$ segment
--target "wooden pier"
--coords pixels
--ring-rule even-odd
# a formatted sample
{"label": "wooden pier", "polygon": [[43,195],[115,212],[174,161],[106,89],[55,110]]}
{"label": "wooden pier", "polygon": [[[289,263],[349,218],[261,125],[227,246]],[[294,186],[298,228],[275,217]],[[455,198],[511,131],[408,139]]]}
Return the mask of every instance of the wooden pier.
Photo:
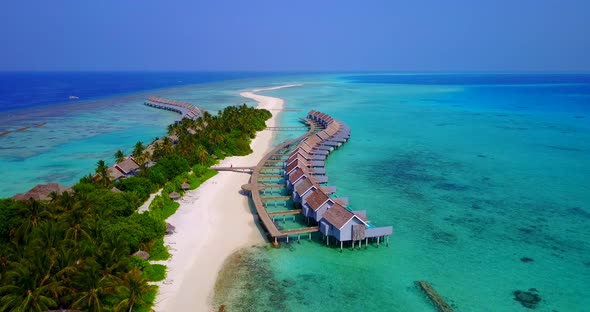
{"label": "wooden pier", "polygon": [[301,209],[293,209],[291,210],[287,210],[283,211],[273,212],[269,213],[270,218],[271,217],[287,215],[296,215],[301,213]]}
{"label": "wooden pier", "polygon": [[285,131],[302,130],[306,130],[309,128],[305,126],[293,126],[291,127],[267,127],[266,130],[275,131]]}
{"label": "wooden pier", "polygon": [[191,103],[173,100],[156,97],[152,96],[147,99],[144,103],[144,105],[160,109],[172,111],[182,115],[182,118],[186,118],[194,120],[198,119],[202,115],[204,110],[195,106]]}
{"label": "wooden pier", "polygon": [[426,281],[417,281],[416,284],[431,301],[436,307],[440,312],[453,312],[453,310],[449,304],[445,302],[443,298],[435,291],[431,284]]}
{"label": "wooden pier", "polygon": [[247,173],[252,173],[255,167],[235,167],[231,166],[229,167],[211,167],[210,169],[218,171],[229,171]]}
{"label": "wooden pier", "polygon": [[[265,202],[281,200],[285,201],[291,199],[291,196],[269,197],[262,197],[260,191],[268,186],[257,181],[272,178],[284,178],[284,175],[270,174],[265,174],[261,171],[267,166],[267,162],[274,162],[271,158],[278,154],[288,151],[290,147],[311,135],[315,132],[315,125],[306,119],[307,126],[309,127],[307,133],[295,139],[284,142],[272,150],[263,157],[253,171],[250,183],[242,186],[243,190],[250,192],[258,217],[264,228],[268,233],[269,238],[274,240],[274,244],[278,244],[278,238],[286,237],[287,243],[290,235],[299,235],[309,233],[310,237],[312,232],[318,232],[318,227],[305,228],[301,229],[280,231],[277,227],[272,218],[271,214],[266,209]],[[276,216],[275,212],[272,216]]]}
{"label": "wooden pier", "polygon": [[261,200],[264,201],[287,201],[291,199],[291,196],[276,196],[274,197],[261,197]]}
{"label": "wooden pier", "polygon": [[[274,245],[279,247],[279,238],[289,241],[294,235],[299,241],[302,234],[308,234],[309,240],[313,236],[310,234],[318,231],[329,246],[329,236],[340,242],[340,250],[342,250],[344,241],[351,241],[351,246],[360,245],[364,241],[366,249],[370,239],[376,241],[378,247],[380,238],[389,246],[389,236],[393,231],[392,226],[380,227],[372,226],[366,218],[366,211],[353,211],[345,207],[349,201],[328,197],[336,191],[335,187],[318,186],[326,181],[324,162],[330,152],[347,142],[350,136],[350,127],[323,113],[311,111],[305,121],[309,128],[307,133],[295,139],[284,142],[265,155],[252,171],[252,176],[248,184],[242,185],[242,189],[251,195],[258,219]],[[318,225],[303,228],[289,229],[280,229],[274,221],[295,221],[298,214],[302,215],[308,225]],[[290,207],[292,201],[294,206],[301,209],[277,208],[281,206]],[[328,145],[336,146],[327,150],[320,150]],[[273,179],[285,181],[281,183],[268,182]],[[278,193],[275,189],[287,189],[286,193],[282,190]],[[308,181],[301,180],[304,173]],[[278,174],[272,170],[278,170],[283,174]],[[302,127],[285,127],[299,129]],[[290,196],[275,196],[287,194]]]}

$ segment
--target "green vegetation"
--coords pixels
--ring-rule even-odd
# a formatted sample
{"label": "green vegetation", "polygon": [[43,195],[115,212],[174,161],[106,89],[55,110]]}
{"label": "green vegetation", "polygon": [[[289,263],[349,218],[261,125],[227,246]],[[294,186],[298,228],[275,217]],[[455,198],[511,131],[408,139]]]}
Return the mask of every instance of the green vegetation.
{"label": "green vegetation", "polygon": [[[165,279],[166,266],[151,263],[131,254],[140,250],[150,252],[150,260],[164,260],[170,256],[163,243],[166,227],[165,220],[178,209],[179,205],[168,197],[171,192],[183,193],[181,185],[188,181],[192,190],[217,173],[207,168],[221,158],[231,155],[244,155],[251,152],[249,143],[257,131],[264,129],[264,121],[272,115],[267,111],[243,106],[227,107],[216,116],[206,113],[196,121],[184,119],[181,123],[168,126],[169,134],[178,138],[176,144],[167,139],[160,139],[153,142],[151,150],[138,141],[132,153],[142,168],[136,176],[113,182],[108,175],[108,167],[103,160],[97,162],[96,175],[87,175],[68,192],[52,195],[50,201],[0,199],[0,311],[42,311],[54,309],[79,309],[83,311],[148,311],[155,299],[157,289],[147,282]],[[154,199],[147,212],[140,214],[135,211],[153,192],[162,187],[162,193]],[[111,187],[117,187],[122,193],[111,192]],[[122,153],[117,152],[116,157],[121,159]],[[150,161],[157,162],[152,167]]]}
{"label": "green vegetation", "polygon": [[170,257],[170,253],[168,252],[168,248],[164,245],[164,241],[163,238],[160,238],[155,241],[153,246],[151,249],[149,260],[157,261],[160,260],[165,260],[169,258]]}

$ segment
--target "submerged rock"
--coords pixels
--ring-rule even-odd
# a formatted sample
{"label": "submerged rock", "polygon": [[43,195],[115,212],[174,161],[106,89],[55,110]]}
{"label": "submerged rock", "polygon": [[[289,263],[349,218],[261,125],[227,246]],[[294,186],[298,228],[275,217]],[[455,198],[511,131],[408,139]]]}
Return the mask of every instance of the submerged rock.
{"label": "submerged rock", "polygon": [[531,262],[535,260],[533,259],[528,257],[524,257],[520,259],[521,261],[526,263],[527,262]]}
{"label": "submerged rock", "polygon": [[285,279],[282,281],[282,285],[285,287],[290,287],[294,285],[295,285],[295,281],[289,279]]}
{"label": "submerged rock", "polygon": [[[518,301],[524,306],[531,309],[535,309],[537,305],[541,300],[541,297],[537,294],[532,292],[516,290],[515,292],[514,290],[514,300]],[[536,289],[532,288],[530,289],[536,292]]]}

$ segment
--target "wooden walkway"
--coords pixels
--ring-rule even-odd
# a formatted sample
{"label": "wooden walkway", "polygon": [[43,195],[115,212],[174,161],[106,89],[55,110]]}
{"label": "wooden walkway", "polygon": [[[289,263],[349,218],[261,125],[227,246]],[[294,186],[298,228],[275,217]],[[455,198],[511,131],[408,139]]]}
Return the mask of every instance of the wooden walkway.
{"label": "wooden walkway", "polygon": [[315,227],[309,227],[298,229],[286,230],[281,233],[284,233],[286,235],[294,235],[310,233],[318,232],[319,231],[319,227],[317,226],[313,226]]}
{"label": "wooden walkway", "polygon": [[266,130],[275,131],[283,131],[300,130],[306,130],[309,128],[305,126],[293,126],[291,127],[267,127]]}
{"label": "wooden walkway", "polygon": [[218,171],[231,171],[235,172],[252,173],[255,167],[235,167],[231,166],[233,167],[211,167],[210,169]]}
{"label": "wooden walkway", "polygon": [[301,209],[291,209],[293,210],[289,210],[274,212],[268,213],[270,217],[288,215],[296,215],[301,213]]}
{"label": "wooden walkway", "polygon": [[282,199],[287,200],[291,198],[290,196],[274,197],[261,197],[260,190],[264,188],[264,184],[260,184],[258,181],[267,178],[283,178],[283,175],[270,174],[264,174],[261,172],[265,167],[267,162],[278,153],[287,151],[293,146],[300,141],[315,133],[315,125],[307,119],[305,121],[309,128],[307,133],[297,138],[282,143],[264,156],[253,170],[250,184],[242,186],[242,188],[250,192],[258,217],[264,228],[268,232],[269,238],[273,239],[276,244],[279,237],[286,237],[288,241],[289,235],[298,235],[308,233],[317,232],[319,227],[315,227],[283,231],[279,230],[273,221],[270,213],[266,210],[264,202]]}
{"label": "wooden walkway", "polygon": [[182,115],[182,118],[186,118],[194,120],[198,119],[202,115],[204,110],[195,106],[191,103],[173,100],[156,97],[152,96],[147,99],[144,103],[144,105],[156,108],[175,112]]}

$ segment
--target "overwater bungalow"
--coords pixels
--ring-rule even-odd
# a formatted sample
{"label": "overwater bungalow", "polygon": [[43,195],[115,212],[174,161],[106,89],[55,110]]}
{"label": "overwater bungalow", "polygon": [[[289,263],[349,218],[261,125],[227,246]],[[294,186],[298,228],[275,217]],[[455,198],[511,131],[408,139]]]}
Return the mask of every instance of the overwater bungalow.
{"label": "overwater bungalow", "polygon": [[324,161],[316,160],[308,160],[301,156],[297,154],[298,155],[293,155],[296,157],[290,157],[285,163],[285,167],[289,167],[292,163],[297,162],[300,164],[307,166],[309,168],[323,168],[324,166]]}
{"label": "overwater bungalow", "polygon": [[325,160],[326,156],[325,155],[321,155],[311,154],[309,153],[305,150],[299,147],[298,147],[290,154],[289,159],[289,160],[294,158],[298,155],[309,161],[321,161]]}
{"label": "overwater bungalow", "polygon": [[[307,134],[293,141],[299,142],[284,161],[287,150],[292,149],[291,142],[286,142],[264,158],[263,162],[258,165],[253,173],[254,181],[260,180],[260,172],[284,167],[283,175],[287,188],[293,192],[291,196],[266,197],[260,198],[260,192],[264,192],[264,187],[258,187],[254,182],[247,185],[249,190],[257,190],[258,197],[252,196],[261,221],[276,245],[278,238],[283,237],[289,242],[289,236],[307,234],[318,231],[322,234],[328,245],[330,240],[340,243],[341,249],[345,242],[351,241],[352,245],[363,240],[367,243],[369,239],[376,240],[377,244],[387,238],[393,233],[393,228],[389,226],[383,227],[376,227],[368,221],[366,211],[355,211],[348,209],[348,197],[332,197],[337,190],[335,186],[319,185],[327,183],[328,179],[325,175],[324,162],[331,151],[348,141],[351,128],[323,113],[311,111],[307,118],[315,120]],[[276,216],[285,220],[285,215],[289,216],[299,212],[298,209],[270,212],[266,210],[269,202],[281,201],[284,205],[288,199],[292,199],[295,208],[301,207],[301,213],[309,227],[285,230],[280,230],[275,223]],[[270,158],[273,164],[282,162],[282,167],[266,164]],[[323,125],[323,130],[316,132],[317,124]]]}
{"label": "overwater bungalow", "polygon": [[318,186],[314,185],[314,184],[311,180],[307,178],[303,178],[298,181],[294,186],[293,199],[293,201],[297,203],[301,203],[302,198],[306,196],[309,192],[312,192],[318,189]]}
{"label": "overwater bungalow", "polygon": [[143,103],[147,106],[172,111],[181,114],[182,118],[186,118],[194,120],[198,118],[203,114],[204,110],[195,106],[191,103],[173,100],[151,96]]}
{"label": "overwater bungalow", "polygon": [[297,168],[299,168],[303,170],[312,175],[324,175],[325,173],[325,169],[323,168],[313,168],[309,166],[306,162],[298,161],[300,160],[295,160],[285,168],[285,178],[288,179],[289,175],[294,172]]}
{"label": "overwater bungalow", "polygon": [[335,203],[330,197],[320,190],[315,190],[308,193],[302,200],[302,213],[305,217],[310,218],[316,222],[319,222],[323,216],[323,214],[329,210]]}
{"label": "overwater bungalow", "polygon": [[320,226],[320,232],[326,236],[326,244],[329,244],[329,237],[331,236],[339,242],[342,251],[343,243],[350,241],[353,248],[357,241],[360,248],[364,240],[366,246],[371,238],[375,239],[378,246],[380,241],[384,241],[388,246],[389,242],[389,236],[394,233],[392,226],[379,227],[375,227],[368,223],[365,211],[354,212],[350,211],[338,204],[336,204],[323,215],[323,219],[319,222]]}
{"label": "overwater bungalow", "polygon": [[302,179],[308,178],[306,176],[306,172],[300,168],[298,168],[288,176],[287,183],[287,188],[292,189],[293,189],[295,184]]}

